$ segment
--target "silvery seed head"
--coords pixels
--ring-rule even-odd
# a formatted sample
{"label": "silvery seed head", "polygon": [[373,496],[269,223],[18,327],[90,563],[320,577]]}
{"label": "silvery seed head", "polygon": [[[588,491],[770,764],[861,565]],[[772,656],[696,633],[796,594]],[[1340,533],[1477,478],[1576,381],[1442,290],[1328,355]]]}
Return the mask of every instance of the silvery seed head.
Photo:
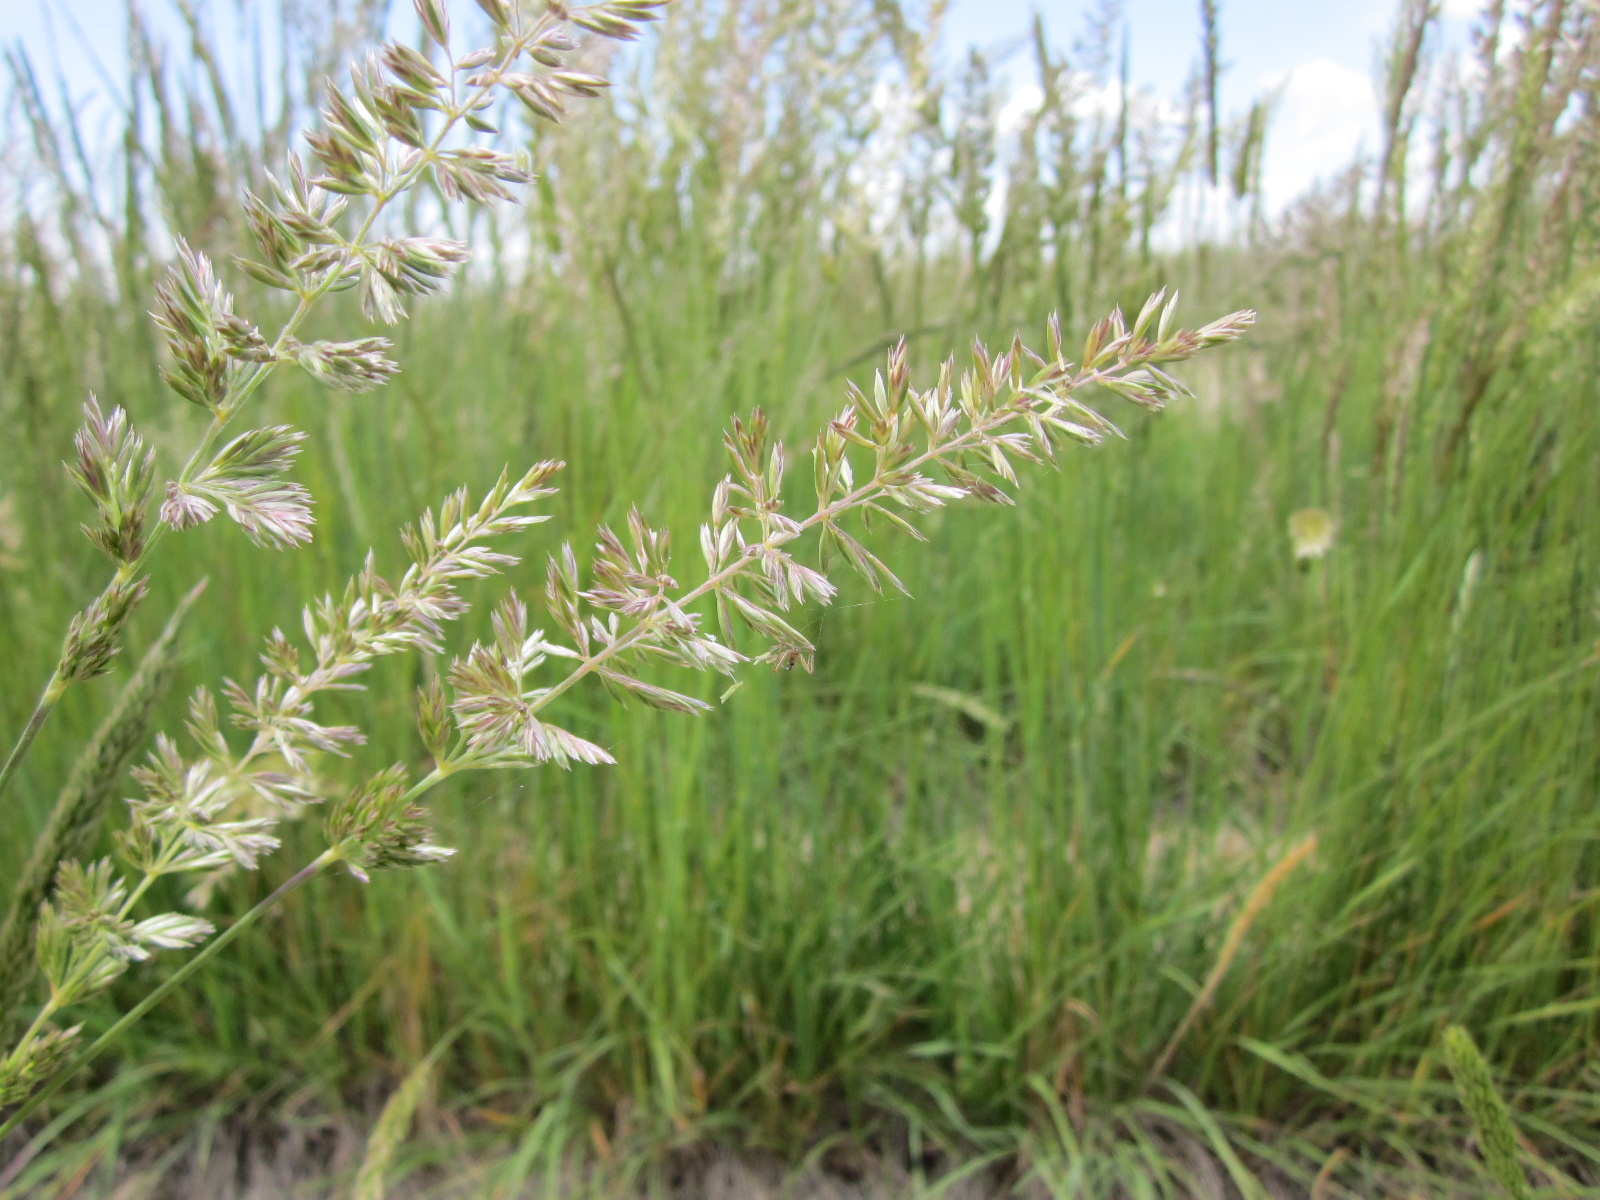
{"label": "silvery seed head", "polygon": [[118,577],[84,612],[74,617],[70,623],[59,668],[61,679],[80,682],[106,672],[119,648],[119,635],[130,614],[147,594],[147,580],[143,578],[129,580]]}
{"label": "silvery seed head", "polygon": [[130,427],[125,411],[116,406],[104,414],[92,393],[83,410],[85,421],[74,437],[75,459],[65,466],[74,483],[97,507],[99,522],[81,526],[93,544],[118,563],[129,564],[139,560],[145,545],[145,512],[154,475],[154,454]]}

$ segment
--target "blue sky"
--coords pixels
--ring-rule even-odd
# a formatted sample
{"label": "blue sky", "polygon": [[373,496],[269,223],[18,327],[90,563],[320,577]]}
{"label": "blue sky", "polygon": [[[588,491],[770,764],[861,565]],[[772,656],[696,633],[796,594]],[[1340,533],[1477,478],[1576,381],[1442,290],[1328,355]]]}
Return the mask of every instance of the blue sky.
{"label": "blue sky", "polygon": [[[1375,149],[1378,105],[1371,81],[1378,48],[1392,20],[1396,0],[1222,0],[1223,109],[1236,114],[1267,89],[1281,94],[1268,146],[1265,175],[1269,200],[1276,209],[1319,178],[1348,163],[1358,148]],[[121,57],[124,0],[0,0],[0,46],[20,40],[42,65],[59,60],[76,99],[85,100],[101,86],[93,61],[114,72]],[[1200,37],[1199,0],[1126,0],[1134,86],[1174,97],[1197,58]],[[969,42],[990,47],[1025,33],[1037,8],[1058,47],[1070,47],[1092,5],[1081,0],[951,0],[945,32],[946,52],[958,55]],[[276,4],[277,0],[194,0],[201,11],[229,17],[241,9]],[[1459,38],[1476,6],[1476,0],[1444,0],[1448,31]],[[172,27],[170,0],[143,0],[142,8],[159,23]],[[1019,69],[1008,80],[1019,106],[1028,103],[1026,74]]]}
{"label": "blue sky", "polygon": [[[1374,81],[1381,46],[1386,42],[1398,7],[1398,0],[1219,0],[1223,75],[1220,91],[1224,117],[1244,112],[1255,98],[1271,92],[1279,96],[1269,135],[1263,179],[1270,208],[1277,210],[1318,181],[1348,165],[1358,151],[1376,152],[1380,111]],[[1130,72],[1135,90],[1147,87],[1163,98],[1176,97],[1199,57],[1201,38],[1200,0],[1124,0],[1130,35]],[[1070,46],[1087,12],[1099,6],[1080,0],[952,0],[945,39],[952,49],[970,43],[989,46],[1029,27],[1034,10],[1041,12],[1057,46]],[[1480,0],[1443,0],[1444,30],[1453,44],[1462,43]]]}

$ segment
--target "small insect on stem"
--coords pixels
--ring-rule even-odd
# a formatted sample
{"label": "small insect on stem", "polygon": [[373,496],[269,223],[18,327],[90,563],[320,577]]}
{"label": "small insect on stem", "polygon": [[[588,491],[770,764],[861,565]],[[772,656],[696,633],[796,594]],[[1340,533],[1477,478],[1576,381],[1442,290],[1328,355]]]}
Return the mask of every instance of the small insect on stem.
{"label": "small insect on stem", "polygon": [[792,671],[797,664],[803,667],[808,674],[813,672],[814,666],[814,661],[811,655],[803,649],[798,647],[788,647],[781,651],[774,660],[774,670]]}

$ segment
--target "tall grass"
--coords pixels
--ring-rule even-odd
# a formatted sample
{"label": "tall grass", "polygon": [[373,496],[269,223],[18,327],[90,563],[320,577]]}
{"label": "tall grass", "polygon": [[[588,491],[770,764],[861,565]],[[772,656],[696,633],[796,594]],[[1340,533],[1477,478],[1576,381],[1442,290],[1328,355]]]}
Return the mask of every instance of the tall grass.
{"label": "tall grass", "polygon": [[[839,1144],[922,1168],[994,1151],[1056,1194],[1178,1194],[1215,1176],[1247,1196],[1288,1181],[1324,1195],[1483,1194],[1441,1060],[1440,1032],[1465,1024],[1497,1065],[1545,1185],[1567,1195],[1595,1186],[1597,693],[1600,413],[1596,406],[1596,18],[1585,6],[1542,0],[1486,18],[1472,76],[1451,74],[1429,6],[1404,8],[1387,74],[1388,139],[1368,183],[1306,201],[1252,247],[1158,255],[1150,239],[1183,180],[1214,172],[1208,107],[1179,129],[1141,128],[1069,103],[1116,60],[1116,27],[1086,59],[1063,64],[1042,32],[1035,49],[1050,103],[1003,159],[980,62],[954,78],[933,60],[926,14],[889,3],[686,5],[575,136],[532,142],[543,176],[528,219],[498,218],[492,272],[408,325],[397,354],[409,368],[383,400],[335,402],[284,379],[265,402],[313,434],[301,478],[330,512],[315,545],[268,563],[208,529],[174,551],[152,589],[171,602],[203,562],[214,583],[192,619],[190,681],[248,670],[256,640],[448,484],[491,479],[512,451],[572,462],[558,523],[585,527],[638,501],[658,524],[690,526],[721,467],[714,430],[758,401],[791,433],[834,407],[843,376],[902,332],[935,353],[966,323],[997,333],[1054,306],[1069,320],[1171,281],[1204,307],[1248,302],[1266,314],[1259,341],[1189,409],[1130,426],[1128,442],[1073,462],[1017,511],[905,559],[916,606],[861,591],[818,619],[816,676],[754,678],[696,725],[579,700],[577,723],[606,743],[650,748],[607,774],[536,774],[456,787],[437,806],[463,861],[444,871],[301,895],[269,930],[152,1016],[126,1053],[144,1074],[83,1092],[82,1103],[162,1144],[164,1116],[204,1096],[215,1119],[270,1127],[370,1110],[460,1025],[421,1114],[415,1166],[498,1158],[506,1189],[576,1152],[617,1170],[708,1139],[802,1153]],[[0,656],[20,679],[48,674],[57,619],[91,577],[57,469],[84,388],[117,398],[160,444],[182,444],[152,385],[156,355],[143,315],[161,228],[242,183],[211,95],[150,68],[139,103],[160,106],[162,141],[103,167],[94,190],[63,168],[4,233],[0,283],[0,417],[24,450],[0,462],[21,569],[0,568]],[[401,729],[414,679],[397,671],[357,702],[370,729]],[[1329,555],[1297,565],[1286,519],[1315,505],[1338,523]],[[104,1138],[45,1151],[11,1185],[25,1191],[107,1152]],[[43,748],[20,781],[30,820],[40,821],[70,761]],[[875,119],[866,100],[881,77],[901,80],[907,104]],[[20,868],[33,826],[0,841],[0,880]],[[98,696],[68,698],[60,725],[87,735]],[[906,191],[887,207],[870,190],[889,153]],[[33,152],[46,163],[67,136],[39,111]],[[999,220],[974,204],[1009,162]],[[127,234],[109,261],[92,255],[97,225]],[[367,748],[374,766],[410,752],[399,735]],[[6,691],[0,725],[25,720],[20,691]],[[271,876],[221,897],[243,912]],[[1315,855],[1282,872],[1291,849],[1314,835]]]}

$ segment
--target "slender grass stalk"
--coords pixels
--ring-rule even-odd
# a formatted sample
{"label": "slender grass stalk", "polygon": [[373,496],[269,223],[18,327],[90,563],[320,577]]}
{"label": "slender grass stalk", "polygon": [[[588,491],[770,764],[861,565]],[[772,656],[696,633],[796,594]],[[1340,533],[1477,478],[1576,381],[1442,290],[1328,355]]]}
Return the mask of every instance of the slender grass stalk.
{"label": "slender grass stalk", "polygon": [[47,900],[60,863],[88,855],[105,813],[133,754],[145,743],[154,706],[164,694],[177,662],[176,645],[179,632],[205,585],[203,581],[182,599],[75,764],[26,863],[11,890],[8,909],[0,931],[0,1036],[10,1024],[23,992],[34,975],[33,946],[39,905]]}
{"label": "slender grass stalk", "polygon": [[41,692],[27,721],[10,750],[4,763],[0,768],[0,797],[2,797],[12,778],[25,758],[39,732],[45,724],[57,701],[67,688],[58,673],[53,673]]}
{"label": "slender grass stalk", "polygon": [[1206,111],[1205,169],[1208,180],[1214,189],[1220,181],[1221,121],[1218,93],[1221,72],[1219,20],[1219,8],[1217,0],[1201,0],[1203,71],[1203,92]]}
{"label": "slender grass stalk", "polygon": [[1315,852],[1318,842],[1317,836],[1312,834],[1293,846],[1253,887],[1239,912],[1229,926],[1217,958],[1199,991],[1147,1075],[1145,1084],[1146,1090],[1164,1074],[1183,1039],[1201,1013],[1209,1006],[1251,927],[1289,876]]}
{"label": "slender grass stalk", "polygon": [[313,879],[339,860],[338,852],[331,848],[300,869],[193,955],[99,1036],[75,1056],[41,1088],[18,1106],[0,1125],[0,1140],[15,1129],[61,1089],[76,1073],[92,1063],[169,994],[288,895]]}

